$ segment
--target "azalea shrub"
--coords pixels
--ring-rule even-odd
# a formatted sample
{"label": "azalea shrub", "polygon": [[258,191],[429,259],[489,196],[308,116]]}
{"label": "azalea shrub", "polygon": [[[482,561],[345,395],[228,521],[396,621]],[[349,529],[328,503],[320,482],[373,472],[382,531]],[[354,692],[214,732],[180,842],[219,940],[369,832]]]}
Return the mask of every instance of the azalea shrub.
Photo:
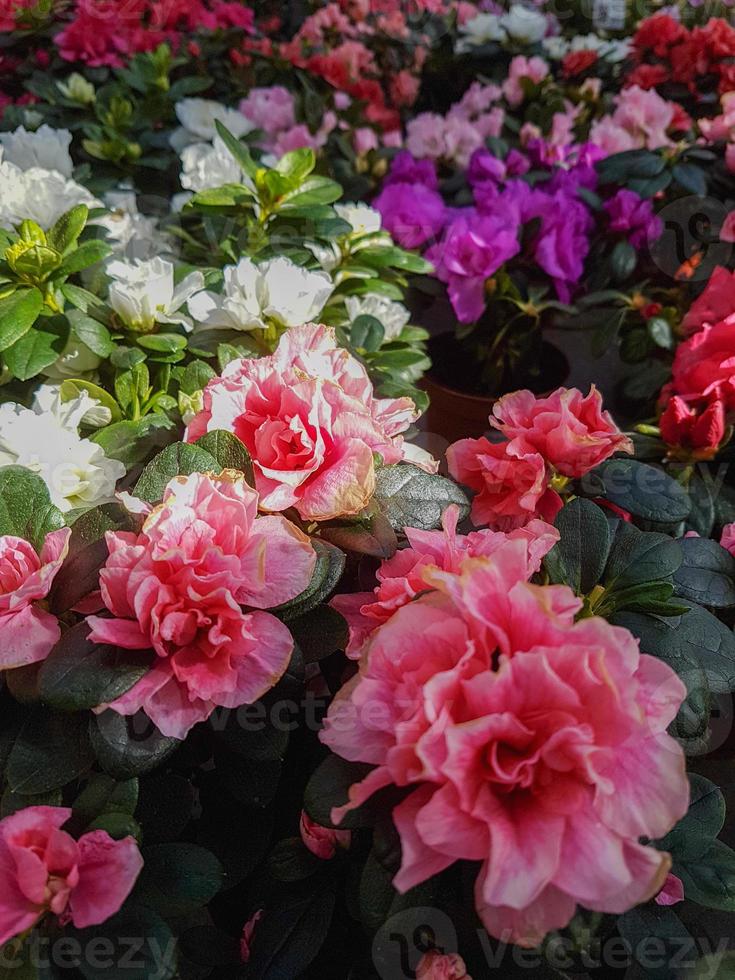
{"label": "azalea shrub", "polygon": [[[25,980],[298,980],[470,980],[488,976],[726,977],[735,893],[735,853],[726,814],[735,686],[735,488],[729,467],[735,418],[735,203],[730,24],[695,9],[644,16],[572,7],[435,0],[249,5],[228,0],[38,3],[0,3],[0,799],[0,976]],[[428,430],[429,390],[455,380],[457,365],[466,390],[492,397],[457,439]]]}

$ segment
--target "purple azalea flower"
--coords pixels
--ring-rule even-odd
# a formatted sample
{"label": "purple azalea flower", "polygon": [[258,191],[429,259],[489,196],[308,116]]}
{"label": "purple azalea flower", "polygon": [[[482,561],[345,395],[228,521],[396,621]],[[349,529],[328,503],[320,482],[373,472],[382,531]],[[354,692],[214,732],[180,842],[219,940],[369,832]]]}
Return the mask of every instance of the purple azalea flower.
{"label": "purple azalea flower", "polygon": [[479,148],[472,154],[467,171],[467,177],[469,184],[473,187],[478,184],[484,184],[490,182],[497,184],[504,180],[507,170],[505,163],[486,149]]}
{"label": "purple azalea flower", "polygon": [[434,263],[437,276],[447,284],[449,297],[458,320],[463,323],[475,322],[485,310],[485,282],[501,265],[519,252],[518,226],[506,216],[486,216],[475,212],[457,218],[447,227],[443,239],[426,253],[426,258]]}
{"label": "purple azalea flower", "polygon": [[589,235],[594,224],[588,208],[574,195],[561,191],[551,194],[540,191],[530,201],[525,220],[540,218],[541,227],[533,245],[534,257],[539,266],[553,279],[558,298],[567,303],[571,296],[571,287],[577,284],[584,271],[584,263],[590,247]]}
{"label": "purple azalea flower", "polygon": [[416,159],[408,150],[402,150],[393,159],[389,172],[386,176],[384,186],[398,183],[421,184],[433,190],[438,189],[438,180],[435,163],[430,159]]}
{"label": "purple azalea flower", "polygon": [[420,183],[401,183],[386,185],[372,204],[382,215],[383,225],[402,247],[410,249],[417,248],[438,235],[443,228],[446,218],[446,209],[442,198],[438,192]]}
{"label": "purple azalea flower", "polygon": [[610,230],[627,234],[628,240],[635,249],[639,250],[647,243],[658,238],[661,234],[663,227],[661,219],[654,214],[651,200],[643,200],[633,191],[621,189],[611,198],[605,202],[604,207],[610,219]]}

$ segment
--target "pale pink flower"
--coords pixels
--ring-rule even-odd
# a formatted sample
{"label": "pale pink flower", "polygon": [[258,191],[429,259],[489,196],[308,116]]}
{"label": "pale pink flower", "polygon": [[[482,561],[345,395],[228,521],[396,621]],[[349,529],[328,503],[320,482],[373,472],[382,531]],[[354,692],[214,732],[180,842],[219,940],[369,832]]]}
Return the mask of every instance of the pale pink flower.
{"label": "pale pink flower", "polygon": [[274,86],[251,89],[247,97],[240,102],[239,109],[255,126],[270,135],[274,135],[283,130],[289,129],[296,124],[293,94],[283,86],[275,85]]}
{"label": "pale pink flower", "polygon": [[349,848],[351,841],[351,832],[324,827],[316,823],[302,809],[299,828],[302,841],[309,851],[322,860],[328,860],[334,857],[338,847],[344,849]]}
{"label": "pale pink flower", "polygon": [[46,914],[54,914],[62,925],[70,922],[79,929],[102,923],[117,913],[130,893],[143,866],[143,860],[133,836],[116,841],[101,829],[84,835],[77,841],[61,828],[72,815],[72,809],[64,807],[30,806],[0,820],[0,945],[29,930]]}
{"label": "pale pink flower", "polygon": [[522,84],[522,79],[529,79],[533,84],[538,84],[549,75],[549,65],[543,58],[536,56],[529,58],[522,55],[517,55],[511,60],[507,77],[503,83],[502,89],[506,99],[513,108],[519,105],[526,99]]}
{"label": "pale pink flower", "polygon": [[657,895],[672,864],[669,855],[638,842],[662,838],[688,812],[689,792],[683,750],[666,732],[687,693],[681,681],[664,661],[640,653],[633,635],[596,617],[574,620],[582,602],[565,586],[537,586],[518,579],[517,568],[525,559],[526,543],[514,540],[489,557],[468,559],[460,575],[435,570],[427,573],[437,589],[403,607],[375,633],[358,674],[339,692],[329,711],[321,739],[341,757],[375,767],[349,790],[349,802],[331,812],[335,823],[382,788],[393,786],[410,791],[392,812],[402,843],[402,863],[393,884],[402,894],[458,861],[482,862],[475,888],[476,909],[489,934],[523,946],[537,946],[547,932],[567,926],[578,906],[617,915]]}
{"label": "pale pink flower", "polygon": [[[466,168],[473,153],[483,145],[483,137],[476,123],[457,115],[450,115],[446,117],[444,124],[444,154],[447,160],[453,162],[462,169]],[[493,124],[497,117],[493,116]]]}
{"label": "pale pink flower", "polygon": [[233,431],[247,447],[253,459],[261,507],[272,512],[294,507],[305,520],[325,520],[358,513],[366,507],[375,489],[375,452],[388,464],[407,459],[433,471],[437,463],[419,450],[402,442],[401,434],[418,415],[411,399],[375,399],[372,383],[363,365],[337,344],[333,329],[310,323],[284,332],[275,354],[257,359],[247,358],[230,362],[220,378],[213,379],[203,392],[204,409],[188,424],[187,441],[194,441],[212,428]]}
{"label": "pale pink flower", "polygon": [[458,507],[452,505],[444,512],[441,531],[426,531],[410,528],[404,529],[409,546],[382,563],[376,574],[379,583],[372,592],[341,594],[333,597],[330,604],[348,621],[350,635],[346,655],[357,660],[366,648],[370,636],[398,610],[430,587],[425,572],[437,568],[443,571],[460,573],[465,559],[491,555],[509,540],[523,540],[527,546],[527,562],[520,569],[522,577],[527,580],[540,569],[542,559],[559,539],[559,532],[551,525],[539,520],[531,520],[527,526],[507,533],[483,530],[463,535],[457,535]]}
{"label": "pale pink flower", "polygon": [[589,139],[610,154],[634,148],[656,149],[674,145],[667,132],[675,117],[675,104],[663,99],[654,89],[646,90],[634,85],[623,90],[616,98],[616,108],[612,116],[604,117],[592,126]]}
{"label": "pale pink flower", "polygon": [[256,701],[276,684],[288,665],[294,642],[284,623],[262,610],[288,602],[308,586],[315,563],[315,554],[307,536],[281,516],[258,517],[258,496],[240,473],[225,470],[220,476],[196,473],[170,480],[161,504],[150,511],[140,532],[107,532],[109,556],[100,574],[102,600],[114,618],[88,617],[91,640],[130,649],[153,649],[156,655],[150,671],[127,692],[108,706],[124,716],[143,710],[164,735],[183,738],[193,725],[208,718],[216,706],[234,708]]}
{"label": "pale pink flower", "polygon": [[558,472],[568,477],[580,477],[617,452],[633,453],[633,443],[617,426],[608,412],[603,410],[601,393],[592,385],[586,397],[577,389],[559,388],[547,397],[537,397],[529,390],[517,391],[502,397],[495,403],[490,421],[511,443],[509,451],[518,453],[536,451]]}
{"label": "pale pink flower", "polygon": [[359,127],[353,131],[353,147],[356,154],[360,156],[378,148],[378,141],[376,131],[369,127]]}
{"label": "pale pink flower", "polygon": [[444,117],[435,113],[425,112],[416,116],[408,122],[406,129],[406,148],[417,159],[429,158],[435,160],[439,160],[447,155],[447,151],[444,136],[445,122]]}
{"label": "pale pink flower", "polygon": [[459,954],[444,954],[437,950],[432,950],[423,955],[416,968],[416,980],[473,980],[467,973],[465,962]]}
{"label": "pale pink flower", "polygon": [[29,541],[10,535],[0,535],[0,669],[11,669],[44,660],[60,637],[60,628],[56,617],[41,606],[40,601],[45,599],[68,552],[71,529],[65,528],[47,534],[39,556]]}

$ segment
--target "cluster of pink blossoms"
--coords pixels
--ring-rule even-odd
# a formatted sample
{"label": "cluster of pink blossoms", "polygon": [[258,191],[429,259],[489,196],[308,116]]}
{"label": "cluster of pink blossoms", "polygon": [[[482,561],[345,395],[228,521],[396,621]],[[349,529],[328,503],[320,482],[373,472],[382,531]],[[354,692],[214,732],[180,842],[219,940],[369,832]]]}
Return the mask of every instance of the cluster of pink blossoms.
{"label": "cluster of pink blossoms", "polygon": [[342,758],[374,766],[362,781],[351,786],[348,802],[331,813],[335,823],[382,788],[393,786],[406,792],[392,814],[402,844],[402,862],[393,884],[403,893],[461,860],[481,862],[475,888],[476,911],[490,935],[524,946],[536,946],[547,932],[567,926],[579,904],[594,911],[619,914],[655,896],[667,884],[670,856],[638,841],[663,837],[688,810],[689,791],[682,748],[666,732],[686,694],[683,683],[662,660],[641,654],[632,634],[597,617],[574,621],[582,602],[565,586],[537,586],[528,582],[539,559],[534,553],[544,535],[509,538],[483,557],[467,557],[451,570],[426,566],[422,575],[428,591],[399,608],[373,635],[361,659],[359,673],[339,692],[330,709],[321,738]]}
{"label": "cluster of pink blossoms", "polygon": [[562,499],[552,483],[554,477],[579,478],[617,452],[633,453],[632,442],[619,429],[608,412],[602,410],[602,397],[593,384],[586,397],[577,389],[560,388],[547,397],[538,399],[528,390],[514,392],[499,399],[488,422],[504,436],[504,441],[491,442],[488,438],[458,440],[446,451],[450,475],[476,492],[472,505],[472,519],[477,526],[485,524],[502,531],[522,527],[537,516],[552,522],[562,505]]}
{"label": "cluster of pink blossoms", "polygon": [[132,890],[143,865],[143,859],[133,837],[115,840],[101,829],[86,833],[78,841],[62,828],[72,815],[70,807],[30,806],[0,820],[0,945],[30,929],[47,914],[54,915],[62,926],[70,922],[79,929],[102,923],[118,912]]}
{"label": "cluster of pink blossoms", "polygon": [[326,520],[358,513],[367,506],[375,490],[375,453],[387,464],[408,460],[433,472],[437,464],[424,452],[404,442],[401,435],[417,417],[415,405],[409,398],[375,399],[372,383],[363,365],[337,344],[333,328],[311,324],[290,329],[282,336],[275,354],[257,359],[246,358],[229,362],[221,377],[211,380],[204,391],[204,407],[188,425],[186,437],[191,443],[211,429],[225,429],[234,433],[249,450],[255,467],[255,483],[263,510],[280,512],[293,506],[304,520]]}

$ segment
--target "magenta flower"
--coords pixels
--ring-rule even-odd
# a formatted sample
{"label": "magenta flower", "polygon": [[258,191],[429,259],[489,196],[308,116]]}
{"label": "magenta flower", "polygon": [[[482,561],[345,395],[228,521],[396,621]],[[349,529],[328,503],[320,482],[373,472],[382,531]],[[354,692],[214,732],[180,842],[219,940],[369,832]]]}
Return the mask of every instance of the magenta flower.
{"label": "magenta flower", "polygon": [[409,249],[417,248],[438,235],[444,226],[446,211],[444,201],[439,193],[422,183],[410,184],[403,181],[386,185],[372,204],[381,213],[383,226],[402,247]]}
{"label": "magenta flower", "polygon": [[638,250],[648,243],[653,241],[659,237],[663,229],[663,221],[654,214],[652,202],[641,198],[633,191],[621,189],[611,198],[605,202],[604,207],[610,219],[610,230],[625,233],[631,245]]}

